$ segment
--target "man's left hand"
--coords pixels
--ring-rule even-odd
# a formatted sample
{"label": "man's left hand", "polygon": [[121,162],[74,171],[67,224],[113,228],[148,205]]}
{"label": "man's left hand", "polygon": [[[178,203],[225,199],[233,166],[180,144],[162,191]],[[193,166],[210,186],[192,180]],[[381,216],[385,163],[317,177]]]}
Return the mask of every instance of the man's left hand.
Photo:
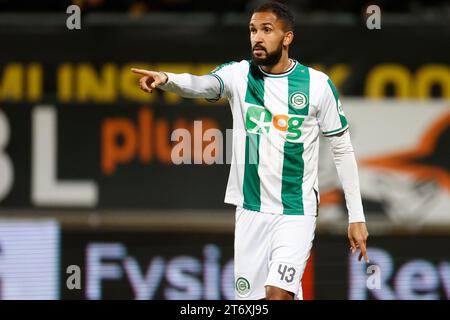
{"label": "man's left hand", "polygon": [[360,253],[358,260],[359,262],[363,256],[366,263],[369,263],[369,259],[367,254],[366,245],[368,234],[369,236],[366,226],[365,222],[356,222],[354,223],[350,223],[348,229],[348,237],[350,244],[350,249],[354,254],[359,247]]}

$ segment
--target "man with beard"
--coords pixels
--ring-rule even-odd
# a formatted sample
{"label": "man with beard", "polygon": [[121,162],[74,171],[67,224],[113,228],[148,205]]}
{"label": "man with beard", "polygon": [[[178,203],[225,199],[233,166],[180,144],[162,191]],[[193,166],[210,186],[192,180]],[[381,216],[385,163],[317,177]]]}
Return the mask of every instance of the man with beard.
{"label": "man with beard", "polygon": [[141,75],[140,88],[151,93],[155,88],[176,93],[185,98],[205,98],[212,101],[225,97],[230,101],[233,119],[233,146],[232,159],[225,201],[236,206],[235,227],[235,299],[302,299],[301,279],[310,253],[314,237],[319,201],[317,169],[318,165],[318,136],[320,132],[329,139],[339,177],[343,186],[349,217],[348,236],[352,253],[360,249],[359,261],[363,258],[368,262],[366,250],[367,232],[360,193],[357,166],[348,130],[348,124],[335,87],[327,75],[303,65],[287,55],[294,36],[293,30],[294,22],[293,15],[286,6],[277,2],[270,2],[262,5],[253,12],[249,25],[252,59],[223,64],[207,75],[176,74],[136,69],[131,70]]}

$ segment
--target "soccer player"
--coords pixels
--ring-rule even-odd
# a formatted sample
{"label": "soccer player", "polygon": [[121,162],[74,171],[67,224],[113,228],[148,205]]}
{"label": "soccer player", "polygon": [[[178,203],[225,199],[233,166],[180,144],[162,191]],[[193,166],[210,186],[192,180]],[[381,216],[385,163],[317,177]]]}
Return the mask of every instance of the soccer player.
{"label": "soccer player", "polygon": [[200,76],[135,69],[131,71],[141,75],[140,88],[150,94],[155,88],[176,93],[185,98],[203,98],[215,100],[225,97],[229,100],[233,118],[233,140],[232,161],[226,193],[225,202],[236,206],[235,223],[235,299],[302,299],[301,280],[314,238],[319,201],[318,178],[318,168],[319,132],[329,139],[337,171],[344,190],[349,219],[348,236],[352,253],[360,248],[359,261],[363,258],[368,262],[366,250],[367,232],[360,193],[357,166],[349,134],[348,123],[343,111],[337,90],[327,75],[304,65],[287,55],[294,37],[293,28],[294,22],[293,15],[285,5],[275,2],[267,2],[254,11],[249,24],[252,59],[226,63],[218,67],[209,74]]}

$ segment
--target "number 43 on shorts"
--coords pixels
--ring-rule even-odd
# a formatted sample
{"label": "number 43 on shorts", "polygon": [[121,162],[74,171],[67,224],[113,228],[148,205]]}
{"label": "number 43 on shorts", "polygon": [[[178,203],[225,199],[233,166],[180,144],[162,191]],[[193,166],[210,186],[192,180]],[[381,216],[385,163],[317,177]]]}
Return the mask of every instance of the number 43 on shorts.
{"label": "number 43 on shorts", "polygon": [[296,271],[293,267],[289,267],[289,269],[287,265],[279,264],[278,269],[278,273],[281,275],[280,280],[290,283],[294,280],[294,278]]}

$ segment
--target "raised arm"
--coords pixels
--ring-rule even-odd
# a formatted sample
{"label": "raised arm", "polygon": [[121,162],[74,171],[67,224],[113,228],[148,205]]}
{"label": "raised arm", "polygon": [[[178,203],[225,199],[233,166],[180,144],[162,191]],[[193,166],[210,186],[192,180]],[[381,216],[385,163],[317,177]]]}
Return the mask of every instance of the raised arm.
{"label": "raised arm", "polygon": [[132,68],[131,71],[142,76],[139,81],[140,87],[143,91],[151,93],[156,88],[166,91],[175,93],[185,98],[204,98],[214,100],[219,98],[221,94],[221,86],[220,81],[215,75],[208,75],[198,76],[186,73],[180,74],[161,72],[139,69]]}

